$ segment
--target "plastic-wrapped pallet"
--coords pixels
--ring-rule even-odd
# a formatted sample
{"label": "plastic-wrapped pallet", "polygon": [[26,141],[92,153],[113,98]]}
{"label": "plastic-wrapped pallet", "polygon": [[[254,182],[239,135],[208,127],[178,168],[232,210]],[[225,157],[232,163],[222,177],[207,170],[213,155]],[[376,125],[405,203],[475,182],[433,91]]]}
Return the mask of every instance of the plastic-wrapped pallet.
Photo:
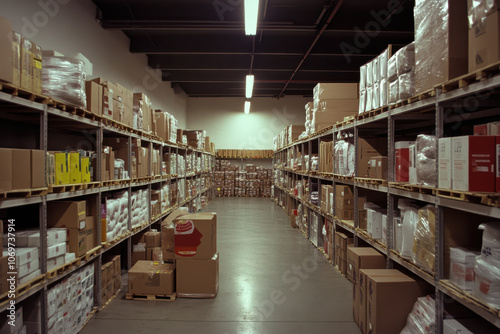
{"label": "plastic-wrapped pallet", "polygon": [[341,175],[346,176],[353,176],[355,172],[355,160],[354,162],[355,154],[355,148],[349,139],[350,139],[348,134],[348,139],[341,140],[340,134],[338,140],[336,143],[334,149],[334,172]]}
{"label": "plastic-wrapped pallet", "polygon": [[399,199],[398,207],[401,211],[401,222],[402,226],[401,245],[401,251],[400,253],[402,257],[407,259],[412,260],[413,252],[413,247],[415,231],[419,219],[418,210],[419,208],[416,204],[409,200],[403,199]]}
{"label": "plastic-wrapped pallet", "polygon": [[367,65],[362,65],[360,68],[360,92],[365,90],[366,89],[367,71]]}
{"label": "plastic-wrapped pallet", "polygon": [[484,223],[479,225],[479,229],[483,230],[481,254],[487,261],[493,263],[500,268],[500,223]]}
{"label": "plastic-wrapped pallet", "polygon": [[133,228],[149,221],[148,209],[148,191],[140,189],[136,191],[132,192],[131,199],[131,222]]}
{"label": "plastic-wrapped pallet", "polygon": [[115,198],[106,198],[104,205],[103,203],[104,216],[106,220],[106,241],[110,241],[122,235],[128,231],[128,217],[129,213],[128,208],[128,192],[124,192],[120,194],[115,194]]}
{"label": "plastic-wrapped pallet", "polygon": [[396,103],[399,101],[399,79],[397,78],[396,77],[395,81],[389,83],[389,97],[388,102],[389,104]]}
{"label": "plastic-wrapped pallet", "polygon": [[395,55],[396,59],[397,73],[400,76],[405,73],[411,72],[415,66],[415,43],[413,42],[403,47],[397,51]]}
{"label": "plastic-wrapped pallet", "polygon": [[477,257],[476,258],[474,267],[475,277],[473,295],[485,302],[492,307],[496,309],[500,309],[500,267],[489,261],[482,255]]}
{"label": "plastic-wrapped pallet", "polygon": [[436,317],[435,302],[433,298],[429,296],[418,298],[412,310],[407,319],[407,324],[401,332],[401,334],[430,334],[436,332],[436,326],[435,321]]}
{"label": "plastic-wrapped pallet", "polygon": [[472,291],[474,286],[474,282],[475,278],[474,269],[475,258],[480,255],[480,252],[473,251],[465,248],[459,247],[450,247],[450,281],[460,288],[465,291]]}
{"label": "plastic-wrapped pallet", "polygon": [[435,207],[432,205],[428,205],[418,211],[418,221],[416,224],[413,243],[412,258],[414,263],[432,273],[435,273]]}
{"label": "plastic-wrapped pallet", "polygon": [[402,100],[406,100],[414,96],[415,94],[415,78],[414,73],[415,72],[411,71],[399,75],[398,81],[399,87],[399,97],[398,101]]}
{"label": "plastic-wrapped pallet", "polygon": [[418,184],[432,187],[436,186],[437,180],[436,162],[437,156],[437,141],[436,136],[430,135],[422,135],[417,135],[416,146],[417,153],[416,160],[417,180]]}
{"label": "plastic-wrapped pallet", "polygon": [[81,59],[66,57],[43,57],[42,60],[42,89],[43,94],[52,97],[57,100],[73,105],[77,107],[86,108],[86,81],[85,64]]}

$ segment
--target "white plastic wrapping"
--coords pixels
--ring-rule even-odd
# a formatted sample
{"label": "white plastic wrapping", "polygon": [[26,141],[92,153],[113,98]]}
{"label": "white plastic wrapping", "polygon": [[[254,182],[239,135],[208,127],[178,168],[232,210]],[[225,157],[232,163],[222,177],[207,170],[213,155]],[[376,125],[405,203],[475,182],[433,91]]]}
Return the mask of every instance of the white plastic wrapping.
{"label": "white plastic wrapping", "polygon": [[360,91],[366,90],[365,89],[366,87],[367,67],[366,65],[362,65],[360,68]]}
{"label": "white plastic wrapping", "polygon": [[86,108],[85,79],[86,81],[85,63],[81,60],[75,58],[65,57],[42,57],[42,90],[43,94],[52,97],[57,100],[82,108]]}
{"label": "white plastic wrapping", "polygon": [[476,257],[474,268],[475,276],[474,288],[472,294],[488,304],[493,308],[500,309],[500,267],[491,264],[491,262],[487,261],[483,255]]}
{"label": "white plastic wrapping", "polygon": [[415,96],[415,76],[413,71],[409,71],[411,72],[404,73],[400,75],[399,76],[398,80],[399,84],[399,100],[405,100]]}
{"label": "white plastic wrapping", "polygon": [[366,92],[366,102],[365,111],[371,111],[373,108],[373,86],[368,86]]}
{"label": "white plastic wrapping", "polygon": [[372,62],[370,62],[366,64],[367,68],[366,85],[367,87],[371,87],[373,84],[374,83],[373,78],[373,66]]}
{"label": "white plastic wrapping", "polygon": [[387,68],[387,79],[391,82],[395,81],[398,77],[397,66],[397,57],[395,53],[390,59],[389,57]]}
{"label": "white plastic wrapping", "polygon": [[435,209],[434,205],[428,205],[418,211],[418,220],[415,228],[413,245],[412,256],[413,262],[423,269],[433,273],[435,272]]}
{"label": "white plastic wrapping", "polygon": [[412,310],[407,319],[407,324],[400,334],[430,334],[436,332],[436,326],[435,321],[436,317],[435,302],[433,298],[429,296],[418,298]]}
{"label": "white plastic wrapping", "polygon": [[412,71],[415,66],[415,43],[413,42],[398,50],[396,54],[397,72],[399,76],[405,73]]}
{"label": "white plastic wrapping", "polygon": [[388,69],[389,53],[389,49],[386,49],[379,55],[378,60],[379,65],[380,81],[384,79],[387,80],[388,76]]}
{"label": "white plastic wrapping", "polygon": [[393,104],[399,101],[399,80],[397,79],[394,81],[389,83],[389,97],[388,102],[389,104]]}
{"label": "white plastic wrapping", "polygon": [[500,268],[500,223],[484,223],[479,225],[479,229],[483,230],[481,254],[486,260],[492,263],[495,263],[496,266]]}
{"label": "white plastic wrapping", "polygon": [[385,79],[381,79],[380,84],[379,90],[380,94],[380,107],[383,107],[388,105],[388,86],[387,79],[383,78]]}
{"label": "white plastic wrapping", "polygon": [[472,291],[474,286],[475,275],[474,270],[475,259],[481,252],[472,251],[468,249],[460,247],[450,247],[450,281],[460,288],[465,291]]}
{"label": "white plastic wrapping", "polygon": [[377,82],[373,84],[372,102],[372,109],[376,109],[380,108],[380,86],[378,82]]}
{"label": "white plastic wrapping", "polygon": [[436,168],[437,150],[437,141],[436,136],[430,135],[422,135],[417,135],[416,146],[417,154],[416,158],[417,180],[418,184],[432,187],[436,186],[437,182],[437,172]]}
{"label": "white plastic wrapping", "polygon": [[468,13],[469,29],[479,24],[483,24],[485,20],[486,16],[496,9],[496,1],[492,0],[473,0],[468,2]]}
{"label": "white plastic wrapping", "polygon": [[360,90],[359,108],[358,113],[361,114],[365,112],[366,104],[366,90],[362,90],[361,92]]}
{"label": "white plastic wrapping", "polygon": [[337,141],[334,150],[334,162],[335,170],[334,168],[335,173],[345,176],[353,176],[355,167],[354,165],[355,149],[353,144],[346,140]]}
{"label": "white plastic wrapping", "polygon": [[371,63],[372,63],[373,78],[373,84],[378,83],[380,80],[380,72],[379,61],[378,57],[374,59],[373,59]]}
{"label": "white plastic wrapping", "polygon": [[419,219],[418,212],[418,208],[415,204],[408,200],[404,199],[400,199],[397,207],[401,210],[402,224],[401,249],[401,256],[412,261],[414,236],[417,223]]}

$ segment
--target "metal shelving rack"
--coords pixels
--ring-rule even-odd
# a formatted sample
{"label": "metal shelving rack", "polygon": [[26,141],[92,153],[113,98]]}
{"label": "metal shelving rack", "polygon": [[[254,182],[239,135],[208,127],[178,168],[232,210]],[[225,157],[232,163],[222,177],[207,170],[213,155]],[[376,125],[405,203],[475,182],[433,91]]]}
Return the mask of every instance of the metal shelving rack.
{"label": "metal shelving rack", "polygon": [[[151,217],[151,207],[149,207],[149,219],[148,223],[121,240],[111,245],[107,248],[104,247],[86,260],[82,259],[80,265],[75,265],[52,278],[45,277],[42,281],[16,295],[16,303],[21,303],[29,297],[38,294],[41,305],[42,333],[48,332],[46,311],[47,303],[47,288],[85,266],[93,264],[95,269],[94,296],[94,306],[98,308],[102,307],[100,291],[102,255],[121,244],[126,244],[127,256],[125,267],[130,270],[131,264],[131,238],[135,235],[151,228],[152,225],[161,221],[176,208],[189,204],[203,195],[207,195],[207,203],[214,198],[213,179],[213,173],[215,169],[215,154],[171,143],[167,143],[103,124],[99,121],[89,119],[36,102],[9,94],[0,91],[0,109],[4,114],[0,118],[8,117],[6,113],[19,117],[13,120],[21,125],[23,121],[21,117],[26,114],[39,118],[39,137],[35,148],[32,143],[27,148],[44,150],[46,153],[49,148],[49,137],[52,126],[58,127],[57,122],[65,122],[58,128],[64,128],[75,133],[86,131],[82,136],[91,136],[95,141],[93,148],[97,153],[98,157],[94,182],[101,182],[100,154],[104,137],[116,135],[129,139],[129,167],[131,152],[131,139],[139,139],[147,143],[150,150],[150,159],[152,159],[152,146],[160,147],[160,160],[165,152],[183,154],[185,158],[188,150],[195,153],[197,157],[204,157],[207,161],[208,168],[202,165],[202,171],[195,172],[188,176],[176,176],[164,175],[161,169],[159,178],[146,181],[107,186],[100,186],[96,188],[49,194],[24,198],[8,198],[0,200],[0,210],[33,205],[37,205],[39,213],[39,226],[42,243],[40,250],[41,258],[41,269],[44,276],[47,272],[46,246],[47,228],[47,202],[82,197],[94,196],[96,204],[96,216],[100,217],[100,209],[101,197],[107,193],[117,191],[127,191],[129,195],[129,208],[130,206],[130,194],[133,189],[141,187],[147,190],[150,197],[152,185],[170,183],[174,181],[186,183],[187,177],[195,180],[202,177],[207,177],[208,182],[203,190],[200,184],[195,193],[191,198],[187,189],[186,198],[171,204],[170,208],[157,217]],[[96,246],[100,244],[101,236],[100,224],[96,224]],[[9,302],[7,298],[0,305],[0,314],[5,312]],[[129,214],[129,231],[132,231],[131,218]]]}
{"label": "metal shelving rack", "polygon": [[[500,220],[500,208],[486,205],[452,199],[437,195],[410,191],[391,187],[390,183],[376,185],[360,182],[354,178],[343,178],[336,175],[320,176],[310,171],[293,171],[289,166],[285,167],[289,151],[295,159],[295,150],[300,150],[303,154],[306,147],[310,149],[312,142],[324,140],[335,140],[339,132],[349,131],[354,133],[356,151],[358,148],[357,141],[360,136],[360,131],[379,131],[382,124],[384,128],[383,135],[387,136],[388,144],[388,182],[394,181],[395,143],[397,133],[405,130],[418,131],[419,124],[431,125],[432,133],[438,138],[445,137],[445,125],[452,123],[446,116],[459,114],[465,122],[473,120],[478,123],[485,119],[495,118],[500,121],[500,76],[494,76],[448,92],[444,92],[436,87],[434,96],[399,107],[390,109],[385,113],[355,121],[351,124],[335,127],[327,132],[297,141],[276,151],[273,160],[275,172],[274,183],[274,200],[287,212],[286,197],[292,198],[295,206],[300,203],[309,210],[334,221],[335,231],[339,226],[342,230],[350,232],[354,237],[356,246],[360,240],[375,248],[387,257],[387,267],[392,268],[394,264],[401,266],[434,287],[436,298],[436,315],[437,333],[442,333],[445,299],[450,297],[500,329],[500,311],[489,308],[462,291],[456,291],[448,286],[444,275],[444,227],[443,211],[446,208]],[[387,196],[388,222],[388,245],[384,246],[360,231],[356,208],[354,212],[354,226],[348,226],[331,215],[311,206],[308,201],[297,197],[290,193],[287,181],[292,178],[294,185],[299,178],[308,178],[320,183],[334,185],[340,184],[353,186],[355,199],[354,207],[357,208],[357,197],[360,190],[375,192]],[[429,273],[411,262],[404,259],[394,251],[394,233],[392,225],[397,198],[407,198],[434,205],[436,210],[436,228],[435,233],[436,269],[434,274]],[[473,98],[477,110],[462,111],[464,104],[469,102]],[[276,178],[276,171],[282,172],[285,180],[283,185]],[[415,122],[399,127],[398,122]],[[321,198],[321,186],[319,190]]]}

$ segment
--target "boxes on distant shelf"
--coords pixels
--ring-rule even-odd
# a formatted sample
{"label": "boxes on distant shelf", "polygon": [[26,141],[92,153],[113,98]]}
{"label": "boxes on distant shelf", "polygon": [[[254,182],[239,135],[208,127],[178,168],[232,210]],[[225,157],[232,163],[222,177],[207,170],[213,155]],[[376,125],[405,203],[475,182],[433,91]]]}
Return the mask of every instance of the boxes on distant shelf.
{"label": "boxes on distant shelf", "polygon": [[21,41],[21,46],[20,50],[21,58],[20,56],[21,64],[21,77],[20,84],[21,88],[25,89],[32,92],[33,86],[33,46],[32,42],[28,39],[22,36]]}
{"label": "boxes on distant shelf", "polygon": [[494,135],[492,136],[500,135],[500,122],[491,122],[485,124],[475,125],[473,129],[474,133],[474,135],[489,135],[487,136]]}
{"label": "boxes on distant shelf", "polygon": [[358,141],[357,159],[358,163],[356,174],[357,177],[369,177],[369,161],[373,158],[377,156],[386,156],[387,152],[387,142],[386,138],[359,138]]}
{"label": "boxes on distant shelf", "polygon": [[86,89],[87,103],[87,107],[88,111],[100,116],[102,115],[103,103],[103,87],[95,82],[91,81],[86,81]]}
{"label": "boxes on distant shelf", "polygon": [[33,68],[32,81],[32,89],[35,94],[42,94],[42,47],[34,43],[32,45],[32,64]]}
{"label": "boxes on distant shelf", "polygon": [[176,260],[176,288],[177,296],[183,298],[214,298],[218,295],[219,277],[219,253],[215,253],[210,259],[193,260],[181,259]]}
{"label": "boxes on distant shelf", "polygon": [[496,140],[495,136],[462,136],[452,138],[452,157],[453,161],[452,176],[453,181],[452,186],[453,190],[464,191],[487,192],[495,192],[495,160],[496,156],[495,151]]}
{"label": "boxes on distant shelf", "polygon": [[359,85],[356,83],[318,83],[313,90],[314,99],[318,101],[320,100],[335,99],[358,99],[359,89]]}
{"label": "boxes on distant shelf", "polygon": [[129,271],[129,293],[134,294],[161,295],[171,295],[174,291],[174,280],[175,264],[167,264],[148,261],[138,261]]}

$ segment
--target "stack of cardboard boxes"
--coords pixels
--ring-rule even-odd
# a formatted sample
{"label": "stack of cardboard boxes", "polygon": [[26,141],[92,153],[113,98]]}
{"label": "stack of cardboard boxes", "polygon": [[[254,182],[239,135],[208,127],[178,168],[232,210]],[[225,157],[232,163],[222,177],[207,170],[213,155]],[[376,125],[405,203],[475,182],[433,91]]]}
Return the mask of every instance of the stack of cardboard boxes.
{"label": "stack of cardboard boxes", "polygon": [[100,291],[101,297],[101,302],[104,306],[113,296],[117,294],[121,287],[121,259],[120,254],[112,257],[108,257],[108,261],[103,262],[101,266],[101,287]]}
{"label": "stack of cardboard boxes", "polygon": [[273,158],[274,150],[258,150],[238,149],[217,149],[217,158],[226,158],[230,157],[235,158]]}
{"label": "stack of cardboard boxes", "polygon": [[334,232],[335,240],[334,244],[335,250],[335,260],[334,262],[338,269],[342,274],[347,276],[347,250],[349,246],[354,244],[354,239],[349,237],[343,233],[339,232]]}
{"label": "stack of cardboard boxes", "polygon": [[0,80],[11,83],[15,86],[38,94],[42,94],[42,51],[41,47],[13,30],[9,21],[0,16],[0,34],[3,38],[0,38],[0,57],[3,61],[0,67]]}
{"label": "stack of cardboard boxes", "polygon": [[256,166],[252,164],[247,164],[244,171],[239,171],[239,166],[233,166],[228,160],[217,160],[216,169],[214,176],[215,182],[215,192],[216,196],[230,196],[269,197],[271,193],[272,173],[272,169],[265,169],[261,166]]}
{"label": "stack of cardboard boxes", "polygon": [[0,166],[0,192],[7,192],[12,190],[41,188],[45,187],[45,154],[43,150],[29,150],[0,148],[0,160],[2,162]]}
{"label": "stack of cardboard boxes", "polygon": [[[370,138],[358,138],[358,146],[356,160],[357,158],[357,167],[356,176],[363,178],[373,178],[382,179],[387,178],[387,138]],[[374,176],[381,176],[380,178]]]}
{"label": "stack of cardboard boxes", "polygon": [[319,163],[319,172],[329,173],[333,173],[333,142],[320,142]]}
{"label": "stack of cardboard boxes", "polygon": [[330,205],[330,195],[333,194],[333,186],[329,185],[322,185],[321,188],[321,204],[320,206],[322,211],[326,213],[333,213],[333,209]]}
{"label": "stack of cardboard boxes", "polygon": [[346,185],[335,185],[335,215],[338,219],[343,220],[354,220],[354,197],[352,189]]}

